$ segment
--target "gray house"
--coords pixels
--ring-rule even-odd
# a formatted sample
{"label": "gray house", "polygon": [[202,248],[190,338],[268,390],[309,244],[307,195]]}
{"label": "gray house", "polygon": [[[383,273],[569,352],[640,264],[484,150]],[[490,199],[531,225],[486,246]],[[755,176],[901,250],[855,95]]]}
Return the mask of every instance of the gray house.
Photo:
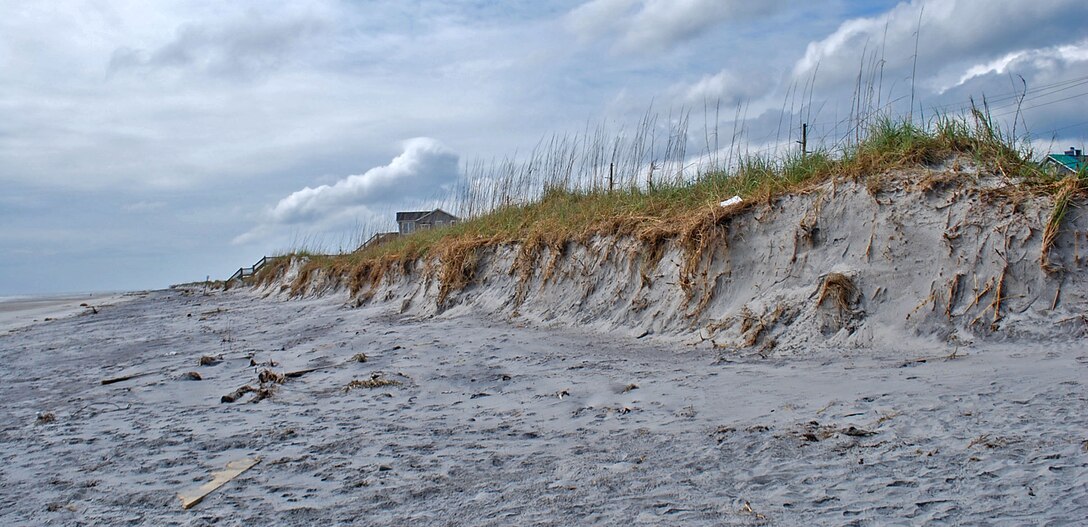
{"label": "gray house", "polygon": [[409,234],[416,231],[451,226],[459,223],[461,219],[440,209],[429,211],[396,212],[396,217],[399,231],[375,234],[361,246],[359,250],[375,246],[394,239],[399,236]]}
{"label": "gray house", "polygon": [[436,209],[432,211],[396,212],[396,218],[399,228],[399,234],[409,234],[418,230],[437,228],[454,225],[461,219],[440,209]]}

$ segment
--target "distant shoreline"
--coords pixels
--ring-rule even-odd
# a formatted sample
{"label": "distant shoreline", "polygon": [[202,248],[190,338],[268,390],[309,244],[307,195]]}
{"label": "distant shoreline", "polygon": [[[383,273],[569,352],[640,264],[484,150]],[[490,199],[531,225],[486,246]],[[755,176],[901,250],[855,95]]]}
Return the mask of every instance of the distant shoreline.
{"label": "distant shoreline", "polygon": [[90,306],[98,306],[116,303],[124,298],[139,292],[100,292],[98,293],[68,293],[37,295],[22,295],[0,296],[0,332],[6,332],[26,327],[35,324],[72,316],[92,310]]}
{"label": "distant shoreline", "polygon": [[131,291],[121,290],[113,291],[108,290],[104,291],[85,291],[65,292],[30,294],[0,294],[0,304],[18,301],[60,300],[65,299],[72,299],[94,297],[99,297],[109,295],[122,295],[138,291]]}

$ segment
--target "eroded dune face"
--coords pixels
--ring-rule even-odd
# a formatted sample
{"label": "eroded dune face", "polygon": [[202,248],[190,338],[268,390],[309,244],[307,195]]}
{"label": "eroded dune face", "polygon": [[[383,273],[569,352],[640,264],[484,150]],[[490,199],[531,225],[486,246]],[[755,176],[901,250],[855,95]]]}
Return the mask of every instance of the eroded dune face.
{"label": "eroded dune face", "polygon": [[[993,174],[980,173],[972,164],[954,159],[940,166],[890,173],[862,180],[839,180],[767,203],[748,203],[719,211],[712,226],[687,239],[670,239],[651,244],[636,239],[599,236],[585,242],[528,250],[516,244],[479,248],[460,266],[469,270],[455,288],[444,281],[442,260],[419,262],[409,268],[395,267],[358,287],[352,298],[355,303],[387,303],[406,313],[423,316],[480,312],[520,316],[532,322],[582,326],[640,335],[675,335],[726,349],[791,354],[822,347],[855,348],[965,345],[977,339],[1067,339],[1082,336],[1088,326],[1084,316],[1088,289],[1080,253],[1088,241],[1088,217],[1068,214],[1058,229],[1047,230],[1055,198],[1028,194]],[[261,290],[266,294],[345,294],[348,277],[320,271],[299,275],[297,264]]]}

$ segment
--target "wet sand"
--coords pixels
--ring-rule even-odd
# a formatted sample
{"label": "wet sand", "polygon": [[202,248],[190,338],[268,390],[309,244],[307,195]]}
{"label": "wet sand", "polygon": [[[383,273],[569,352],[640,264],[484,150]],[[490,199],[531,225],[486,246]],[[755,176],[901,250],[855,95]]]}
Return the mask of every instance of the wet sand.
{"label": "wet sand", "polygon": [[[1088,350],[1075,344],[1004,344],[960,348],[954,356],[929,356],[862,350],[773,358],[733,355],[673,342],[461,316],[412,320],[378,307],[350,309],[334,298],[280,301],[237,290],[208,296],[165,290],[87,313],[0,333],[0,524],[307,525],[703,525],[1074,524],[1088,517]],[[175,494],[197,487],[232,460],[258,456],[262,461],[187,512]],[[286,372],[321,368],[272,386],[271,396],[255,403],[252,392],[231,404],[220,398],[244,385],[257,386],[260,371]],[[344,390],[351,382],[375,379],[395,384]],[[106,386],[101,380],[130,374],[149,374]],[[223,359],[215,365],[198,365],[204,355]],[[204,380],[185,380],[194,371]]]}
{"label": "wet sand", "polygon": [[114,303],[125,299],[127,295],[116,293],[93,293],[91,294],[78,294],[12,298],[6,299],[0,298],[0,333],[9,331],[41,322],[45,322],[75,315],[91,310],[88,306],[96,306]]}

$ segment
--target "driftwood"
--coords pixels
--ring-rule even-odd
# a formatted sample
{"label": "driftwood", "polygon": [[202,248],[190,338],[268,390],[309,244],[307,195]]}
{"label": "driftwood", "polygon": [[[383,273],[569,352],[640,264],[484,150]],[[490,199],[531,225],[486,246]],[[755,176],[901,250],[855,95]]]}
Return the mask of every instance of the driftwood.
{"label": "driftwood", "polygon": [[221,397],[221,403],[232,403],[238,400],[246,394],[257,391],[257,389],[249,385],[244,385],[233,392],[229,394],[225,395]]}
{"label": "driftwood", "polygon": [[136,378],[152,375],[159,372],[155,371],[153,372],[147,372],[139,373],[118,377],[107,379],[102,380],[101,383],[103,385],[107,385],[125,381]]}
{"label": "driftwood", "polygon": [[183,509],[189,509],[202,501],[207,495],[221,487],[244,472],[248,470],[260,462],[260,457],[255,458],[246,458],[229,462],[226,466],[224,470],[213,473],[213,479],[197,488],[187,493],[179,493],[178,497],[181,501]]}
{"label": "driftwood", "polygon": [[297,378],[309,373],[325,369],[329,369],[333,366],[327,366],[322,368],[313,368],[301,370],[290,372],[286,372],[283,374],[285,378]]}
{"label": "driftwood", "polygon": [[[159,371],[154,371],[152,372],[144,372],[112,378],[104,379],[101,382],[102,385],[108,385],[159,373]],[[313,368],[290,372],[287,372],[282,375],[286,378],[297,378],[309,373],[330,368],[334,366],[325,366],[327,367]]]}

